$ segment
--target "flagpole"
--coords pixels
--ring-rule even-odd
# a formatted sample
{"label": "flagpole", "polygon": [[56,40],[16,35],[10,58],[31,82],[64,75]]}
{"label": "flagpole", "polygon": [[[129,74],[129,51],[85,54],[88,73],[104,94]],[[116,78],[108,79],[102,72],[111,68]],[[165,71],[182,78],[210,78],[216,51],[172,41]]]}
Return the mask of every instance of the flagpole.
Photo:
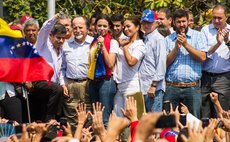
{"label": "flagpole", "polygon": [[47,0],[48,4],[48,19],[52,18],[55,14],[55,0]]}
{"label": "flagpole", "polygon": [[3,0],[0,0],[0,18],[3,18]]}
{"label": "flagpole", "polygon": [[27,110],[28,116],[28,120],[30,124],[31,122],[30,110],[29,101],[28,95],[27,88],[26,90],[23,86],[23,95],[26,99]]}

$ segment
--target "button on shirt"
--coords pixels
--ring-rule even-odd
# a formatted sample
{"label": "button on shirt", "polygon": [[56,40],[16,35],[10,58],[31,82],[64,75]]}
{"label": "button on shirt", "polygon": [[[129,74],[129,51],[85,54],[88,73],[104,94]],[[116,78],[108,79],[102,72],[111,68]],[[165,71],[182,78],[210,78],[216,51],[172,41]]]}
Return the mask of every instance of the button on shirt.
{"label": "button on shirt", "polygon": [[[71,79],[86,79],[87,77],[88,70],[89,64],[88,58],[89,54],[89,50],[91,42],[93,41],[93,37],[87,35],[85,41],[81,44],[77,43],[74,38],[72,38],[63,44],[63,56],[62,73],[62,77],[60,78],[64,78],[64,76]],[[64,79],[60,79],[62,80],[61,85],[64,85]]]}
{"label": "button on shirt", "polygon": [[[218,48],[215,52],[210,55],[208,55],[206,60],[203,65],[203,70],[208,72],[215,73],[222,73],[230,71],[230,51],[226,45],[225,46],[225,42],[223,42]],[[217,42],[216,38],[218,30],[217,30],[213,24],[211,24],[202,28],[201,32],[203,32],[205,36],[207,45],[205,45],[209,48],[215,45]],[[230,32],[230,25],[227,24],[227,28]],[[229,33],[229,38],[227,39],[230,39],[230,35]]]}
{"label": "button on shirt", "polygon": [[[169,65],[167,70],[166,77],[166,81],[175,82],[192,82],[200,80],[201,76],[202,67],[202,63],[195,60],[183,46],[178,50],[178,52],[175,59],[174,60],[171,65]],[[206,44],[205,36],[201,32],[193,30],[189,28],[186,34],[186,38],[188,43],[194,48],[200,51],[207,52],[208,50]],[[175,46],[175,43],[177,38],[177,34],[178,33],[174,32],[166,38],[166,42],[167,52],[168,54],[172,51]]]}
{"label": "button on shirt", "polygon": [[49,35],[53,27],[57,20],[54,17],[44,23],[38,34],[37,42],[36,42],[35,46],[40,56],[42,56],[54,70],[54,74],[51,80],[52,82],[59,83],[60,81],[60,76],[61,70],[60,72],[62,61],[62,48],[59,49],[59,55],[58,55],[49,38]]}
{"label": "button on shirt", "polygon": [[144,41],[147,47],[145,55],[139,70],[140,78],[141,89],[144,94],[147,94],[147,92],[153,80],[154,81],[159,81],[157,85],[156,91],[157,90],[161,90],[165,91],[165,83],[166,63],[166,58],[167,54],[166,51],[166,47],[165,38],[156,30],[153,31],[146,36]]}

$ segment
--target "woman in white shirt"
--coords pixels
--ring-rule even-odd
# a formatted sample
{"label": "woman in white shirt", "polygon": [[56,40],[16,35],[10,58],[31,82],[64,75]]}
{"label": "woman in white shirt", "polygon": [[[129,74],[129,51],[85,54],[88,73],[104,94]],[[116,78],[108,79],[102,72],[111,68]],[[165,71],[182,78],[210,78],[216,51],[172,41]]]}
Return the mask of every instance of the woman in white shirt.
{"label": "woman in white shirt", "polygon": [[[100,71],[104,66],[105,72],[100,74],[100,77],[96,72],[97,68],[95,71],[95,77],[93,78],[89,77],[89,75],[90,74],[92,73],[89,67],[89,72],[88,74],[89,79],[90,79],[89,84],[89,93],[92,102],[101,102],[104,107],[105,105],[105,108],[103,114],[103,122],[106,127],[107,127],[108,122],[110,114],[112,111],[114,97],[116,93],[116,85],[114,80],[113,79],[112,74],[112,70],[114,66],[116,59],[116,55],[118,51],[119,45],[117,41],[113,39],[112,38],[109,31],[113,28],[113,25],[108,15],[103,14],[98,16],[95,22],[95,27],[97,34],[95,37],[96,40],[92,42],[90,49],[90,55],[91,59],[93,55],[93,53],[96,48],[95,43],[98,47],[100,44],[100,49],[98,49],[98,54],[101,53],[102,55],[103,64],[100,68]],[[92,65],[92,62],[90,62],[90,66]],[[98,57],[97,60],[99,60]]]}
{"label": "woman in white shirt", "polygon": [[115,67],[114,74],[114,78],[117,84],[117,88],[118,90],[115,96],[114,101],[115,106],[114,107],[115,111],[118,116],[123,116],[121,110],[121,108],[125,108],[125,103],[126,97],[130,96],[134,96],[137,102],[138,111],[139,117],[145,110],[143,99],[143,97],[140,92],[139,78],[138,73],[139,67],[144,56],[146,47],[143,41],[143,34],[140,29],[141,27],[139,19],[136,17],[129,17],[124,23],[124,33],[130,38],[129,43],[119,48],[117,55],[116,65]]}

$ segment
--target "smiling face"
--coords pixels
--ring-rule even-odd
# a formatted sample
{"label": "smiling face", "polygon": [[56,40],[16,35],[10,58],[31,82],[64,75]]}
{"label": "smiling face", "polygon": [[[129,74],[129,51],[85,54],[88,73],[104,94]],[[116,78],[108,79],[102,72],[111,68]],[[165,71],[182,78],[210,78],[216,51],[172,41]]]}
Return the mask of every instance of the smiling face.
{"label": "smiling face", "polygon": [[124,32],[126,36],[131,37],[136,36],[137,35],[140,28],[139,24],[137,27],[131,20],[125,20],[124,25]]}
{"label": "smiling face", "polygon": [[88,32],[87,25],[85,19],[84,19],[81,17],[76,17],[73,21],[72,25],[73,29],[74,36],[76,41],[80,43],[84,42],[84,41],[86,37]]}
{"label": "smiling face", "polygon": [[95,27],[98,34],[102,34],[104,36],[108,33],[110,28],[109,23],[106,19],[99,19],[97,22]]}
{"label": "smiling face", "polygon": [[115,36],[119,36],[122,32],[123,30],[123,26],[121,21],[112,21],[113,23],[113,27],[114,25],[113,29],[113,33]]}

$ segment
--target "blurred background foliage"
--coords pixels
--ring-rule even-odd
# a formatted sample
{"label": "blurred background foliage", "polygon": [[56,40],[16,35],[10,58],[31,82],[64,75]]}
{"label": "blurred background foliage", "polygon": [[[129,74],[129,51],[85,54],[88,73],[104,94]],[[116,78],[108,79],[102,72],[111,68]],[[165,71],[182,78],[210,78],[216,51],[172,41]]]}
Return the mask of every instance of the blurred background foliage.
{"label": "blurred background foliage", "polygon": [[[126,17],[130,15],[137,15],[141,16],[142,11],[147,8],[158,11],[161,8],[169,8],[173,11],[179,8],[183,8],[189,10],[194,14],[195,22],[196,24],[201,26],[210,22],[212,17],[211,12],[211,8],[215,5],[219,3],[225,5],[230,9],[230,0],[56,0],[56,13],[63,8],[67,8],[69,14],[73,16],[76,15],[84,15],[87,17],[93,16],[91,15],[96,12],[101,12],[106,14],[121,13]],[[20,18],[20,17],[26,13],[28,13],[38,20],[42,24],[47,18],[47,0],[4,0],[3,3],[4,19],[8,22],[17,22]],[[230,13],[228,12],[228,13],[230,17]],[[228,23],[230,19],[229,17]]]}

